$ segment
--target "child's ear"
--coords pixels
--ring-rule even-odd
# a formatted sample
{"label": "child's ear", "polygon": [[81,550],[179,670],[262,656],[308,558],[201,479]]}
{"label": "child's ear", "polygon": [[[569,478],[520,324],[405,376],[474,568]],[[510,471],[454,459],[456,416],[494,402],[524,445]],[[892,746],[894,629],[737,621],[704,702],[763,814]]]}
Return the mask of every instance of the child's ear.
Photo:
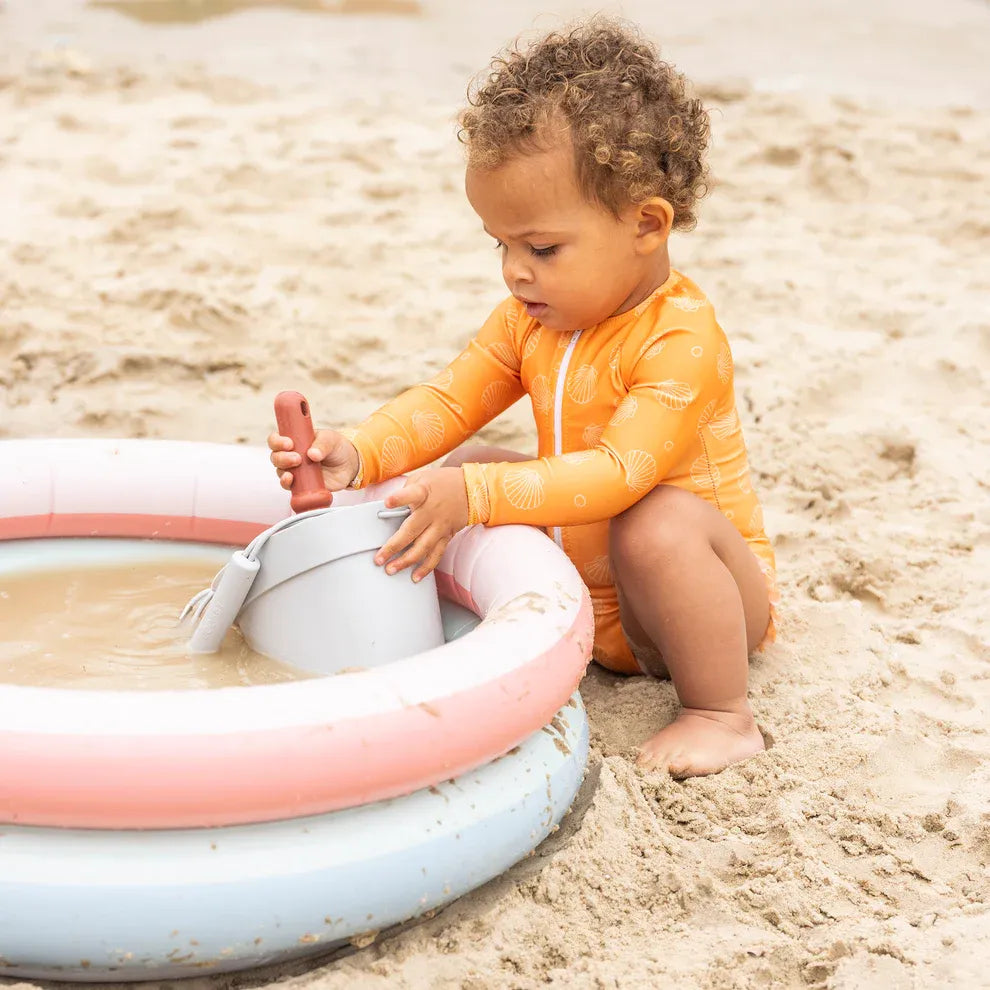
{"label": "child's ear", "polygon": [[657,196],[637,206],[635,218],[636,224],[637,253],[650,254],[665,245],[670,235],[674,218],[674,209],[668,201]]}

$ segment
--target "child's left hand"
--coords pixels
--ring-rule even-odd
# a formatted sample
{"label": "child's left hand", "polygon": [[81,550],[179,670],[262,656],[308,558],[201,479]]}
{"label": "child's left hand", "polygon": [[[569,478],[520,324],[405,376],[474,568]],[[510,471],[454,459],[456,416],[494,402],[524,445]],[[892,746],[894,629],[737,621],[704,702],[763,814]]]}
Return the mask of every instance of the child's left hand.
{"label": "child's left hand", "polygon": [[398,530],[383,546],[375,557],[376,565],[387,564],[386,569],[389,574],[394,574],[414,564],[418,564],[412,576],[415,582],[425,577],[435,568],[448,544],[455,534],[467,525],[469,511],[463,471],[458,467],[442,467],[421,472],[400,490],[384,499],[386,508],[409,506],[412,512]]}

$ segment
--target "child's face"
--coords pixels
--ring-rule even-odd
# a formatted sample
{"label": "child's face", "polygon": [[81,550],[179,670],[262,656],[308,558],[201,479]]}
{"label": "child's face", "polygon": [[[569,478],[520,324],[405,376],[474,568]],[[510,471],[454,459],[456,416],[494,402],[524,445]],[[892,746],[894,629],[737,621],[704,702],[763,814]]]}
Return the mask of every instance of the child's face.
{"label": "child's face", "polygon": [[642,210],[632,205],[617,218],[598,203],[590,202],[578,185],[570,144],[565,138],[557,148],[514,156],[496,169],[467,168],[466,190],[469,201],[500,249],[504,282],[515,297],[525,303],[529,314],[551,330],[585,329],[634,306],[667,277],[659,268],[658,247],[663,247],[662,262],[666,264],[666,229],[660,238],[643,238]]}

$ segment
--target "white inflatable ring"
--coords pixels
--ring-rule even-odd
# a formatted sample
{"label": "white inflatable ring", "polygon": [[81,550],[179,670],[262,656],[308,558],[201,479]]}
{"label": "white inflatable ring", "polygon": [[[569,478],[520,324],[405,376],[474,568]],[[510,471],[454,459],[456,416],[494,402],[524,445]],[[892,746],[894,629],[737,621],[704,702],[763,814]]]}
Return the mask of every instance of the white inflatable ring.
{"label": "white inflatable ring", "polygon": [[552,831],[570,806],[582,779],[588,748],[588,730],[583,708],[576,695],[547,727],[531,736],[513,753],[451,781],[398,799],[290,821],[209,829],[122,832],[9,826],[0,834],[0,975],[26,978],[86,981],[167,979],[240,969],[328,950],[357,934],[380,930],[443,905],[501,873],[524,856]]}
{"label": "white inflatable ring", "polygon": [[[366,671],[262,687],[157,692],[79,691],[0,685],[0,822],[80,828],[181,828],[267,821],[318,814],[405,794],[463,773],[509,751],[550,719],[575,690],[590,656],[594,629],[590,601],[576,570],[552,542],[528,527],[472,528],[457,534],[437,570],[440,593],[482,615],[482,624],[464,638],[435,650]],[[245,447],[164,441],[16,440],[0,442],[0,540],[32,537],[121,536],[240,544],[288,514],[287,494],[277,485],[265,451]],[[358,500],[381,497],[386,488],[340,496]]]}

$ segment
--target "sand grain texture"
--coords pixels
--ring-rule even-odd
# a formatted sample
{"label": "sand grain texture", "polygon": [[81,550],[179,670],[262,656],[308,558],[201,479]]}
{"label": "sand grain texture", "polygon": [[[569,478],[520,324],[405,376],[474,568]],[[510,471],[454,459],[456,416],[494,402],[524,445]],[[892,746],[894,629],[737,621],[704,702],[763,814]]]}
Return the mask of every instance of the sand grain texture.
{"label": "sand grain texture", "polygon": [[[955,2],[927,48],[919,4],[877,5],[903,60],[925,66],[915,101],[909,78],[896,102],[836,64],[834,85],[812,62],[808,79],[769,79],[767,65],[711,64],[698,88],[715,110],[712,166],[718,182],[694,233],[676,238],[674,261],[710,293],[735,350],[738,403],[779,560],[783,603],[779,642],[752,664],[753,706],[774,745],[767,754],[715,777],[682,783],[634,769],[633,747],[674,712],[671,685],[590,672],[583,687],[591,718],[597,783],[579,820],[538,856],[426,922],[333,962],[266,971],[262,980],[307,990],[406,988],[864,987],[990,986],[990,647],[987,622],[990,348],[990,105],[933,90],[935,79],[990,93],[987,69],[966,54],[990,43],[990,6]],[[335,35],[314,15],[262,10],[183,29],[142,28],[112,14],[41,3],[35,20],[10,9],[0,15],[15,27],[0,44],[0,436],[145,436],[259,443],[270,428],[270,398],[282,387],[303,390],[323,423],[348,423],[444,363],[503,294],[494,256],[461,192],[462,165],[451,122],[460,85],[485,53],[533,19],[519,2],[476,29],[441,3],[406,27],[394,19],[335,21],[342,53],[327,55]],[[412,77],[409,55],[384,51],[401,32],[444,32],[446,54]],[[522,403],[484,433],[491,442],[531,446],[532,429]],[[709,41],[695,26],[670,31],[670,57],[698,65]],[[279,26],[287,69],[252,38]],[[255,977],[193,981],[189,987],[258,985]],[[230,42],[212,64],[200,50],[227,31]],[[956,54],[938,47],[955,30]]]}

